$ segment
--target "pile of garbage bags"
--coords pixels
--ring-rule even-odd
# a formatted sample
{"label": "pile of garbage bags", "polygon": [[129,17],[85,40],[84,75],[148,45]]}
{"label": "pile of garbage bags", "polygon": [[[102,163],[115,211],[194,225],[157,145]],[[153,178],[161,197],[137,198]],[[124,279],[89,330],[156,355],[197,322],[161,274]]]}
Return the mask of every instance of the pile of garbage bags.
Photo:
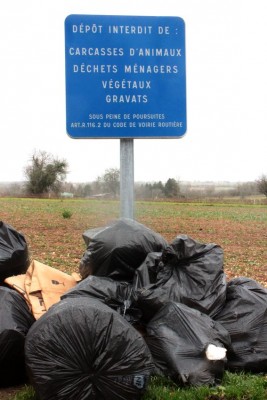
{"label": "pile of garbage bags", "polygon": [[[178,385],[215,385],[220,383],[226,368],[236,371],[267,372],[267,290],[254,280],[241,277],[227,282],[223,267],[223,249],[214,243],[202,244],[185,235],[178,236],[169,244],[162,236],[136,221],[120,219],[105,227],[86,231],[83,236],[87,248],[80,261],[80,281],[67,279],[69,286],[57,293],[53,303],[50,292],[62,282],[62,276],[49,275],[52,284],[41,287],[50,304],[41,315],[34,315],[30,297],[23,296],[23,290],[15,290],[14,278],[5,278],[9,268],[9,276],[15,275],[6,256],[5,233],[0,242],[0,267],[6,272],[0,282],[0,372],[5,371],[5,382],[12,383],[14,354],[20,358],[21,377],[27,375],[41,400],[64,399],[72,400],[97,399],[140,399],[146,390],[151,375],[157,374],[169,377]],[[5,317],[7,313],[12,315],[14,322]],[[7,311],[13,301],[12,312]],[[25,274],[25,265],[19,273]],[[24,253],[23,260],[29,260]],[[29,270],[33,276],[32,264]],[[38,291],[38,299],[43,299]],[[3,286],[9,284],[12,289]]]}

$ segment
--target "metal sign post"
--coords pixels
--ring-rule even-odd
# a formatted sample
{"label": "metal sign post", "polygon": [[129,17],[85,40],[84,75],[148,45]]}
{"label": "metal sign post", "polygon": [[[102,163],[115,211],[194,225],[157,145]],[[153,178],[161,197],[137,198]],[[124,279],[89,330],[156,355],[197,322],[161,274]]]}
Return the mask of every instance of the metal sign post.
{"label": "metal sign post", "polygon": [[120,216],[126,218],[134,219],[134,139],[120,139]]}

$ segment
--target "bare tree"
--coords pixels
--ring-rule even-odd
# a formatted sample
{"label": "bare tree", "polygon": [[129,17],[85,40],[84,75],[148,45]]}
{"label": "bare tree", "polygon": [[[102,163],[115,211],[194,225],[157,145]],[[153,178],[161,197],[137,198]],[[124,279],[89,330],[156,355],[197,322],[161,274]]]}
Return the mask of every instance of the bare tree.
{"label": "bare tree", "polygon": [[256,182],[257,186],[259,192],[267,197],[267,177],[266,175],[262,175]]}
{"label": "bare tree", "polygon": [[101,187],[110,194],[115,197],[119,194],[120,184],[120,173],[119,169],[115,168],[111,168],[104,171],[106,172],[101,176],[97,178],[97,181],[100,187]]}
{"label": "bare tree", "polygon": [[31,158],[30,163],[25,169],[25,175],[27,179],[26,185],[26,189],[27,193],[37,195],[45,194],[52,190],[54,193],[59,193],[61,185],[66,176],[68,164],[65,160],[59,160],[44,151],[40,151],[34,153]]}

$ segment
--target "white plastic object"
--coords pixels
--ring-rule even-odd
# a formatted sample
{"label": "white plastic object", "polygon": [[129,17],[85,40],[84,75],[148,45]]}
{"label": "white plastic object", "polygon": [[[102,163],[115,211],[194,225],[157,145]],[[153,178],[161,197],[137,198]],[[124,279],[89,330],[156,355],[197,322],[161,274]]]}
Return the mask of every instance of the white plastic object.
{"label": "white plastic object", "polygon": [[206,354],[207,359],[213,361],[217,360],[221,360],[225,358],[227,350],[225,348],[216,346],[212,344],[207,345]]}

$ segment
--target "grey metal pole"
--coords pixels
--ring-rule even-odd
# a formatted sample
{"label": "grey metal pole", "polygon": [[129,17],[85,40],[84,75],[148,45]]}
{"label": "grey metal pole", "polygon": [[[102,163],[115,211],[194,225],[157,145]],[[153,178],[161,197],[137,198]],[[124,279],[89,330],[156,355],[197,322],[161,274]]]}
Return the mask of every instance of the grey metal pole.
{"label": "grey metal pole", "polygon": [[134,219],[134,139],[120,139],[120,216],[126,218]]}

